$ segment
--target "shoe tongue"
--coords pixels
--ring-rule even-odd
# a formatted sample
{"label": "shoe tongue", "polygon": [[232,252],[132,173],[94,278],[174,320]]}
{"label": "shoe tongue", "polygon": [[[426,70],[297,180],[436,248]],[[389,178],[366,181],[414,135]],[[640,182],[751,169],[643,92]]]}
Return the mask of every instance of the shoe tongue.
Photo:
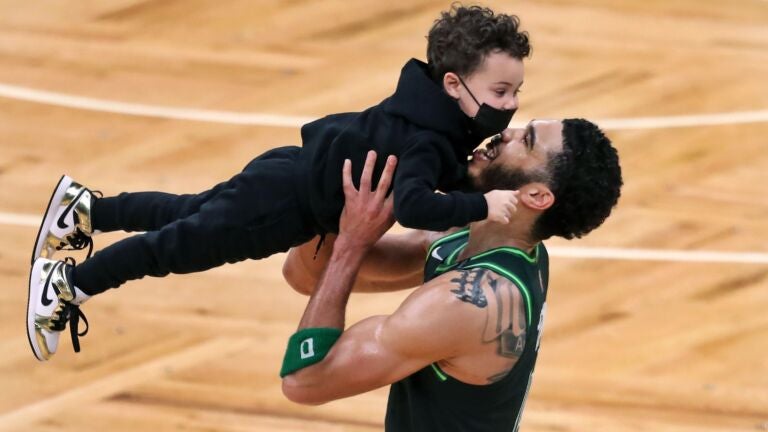
{"label": "shoe tongue", "polygon": [[75,305],[80,305],[89,299],[91,297],[85,293],[75,285],[74,274],[74,265],[67,265],[64,270],[66,274],[66,277],[70,284],[74,288],[73,292],[74,296],[73,300],[68,302]]}
{"label": "shoe tongue", "polygon": [[90,296],[86,294],[81,290],[77,287],[75,285],[74,290],[74,299],[69,302],[75,305],[80,305],[86,301],[90,298]]}

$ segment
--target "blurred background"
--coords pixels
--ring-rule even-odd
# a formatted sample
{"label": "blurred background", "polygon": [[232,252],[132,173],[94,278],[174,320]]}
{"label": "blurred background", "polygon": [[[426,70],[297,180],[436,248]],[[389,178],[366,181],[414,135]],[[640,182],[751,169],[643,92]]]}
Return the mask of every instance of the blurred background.
{"label": "blurred background", "polygon": [[[300,144],[300,125],[325,114],[365,109],[393,93],[402,65],[411,57],[425,59],[427,30],[449,1],[235,0],[118,0],[48,2],[0,1],[0,235],[4,243],[0,256],[0,431],[382,431],[387,388],[315,408],[296,405],[282,397],[278,372],[287,338],[293,333],[307,301],[281,280],[282,255],[227,266],[200,274],[136,281],[91,301],[83,308],[92,327],[76,356],[65,333],[56,358],[44,365],[35,361],[23,330],[31,247],[50,192],[63,172],[108,196],[124,191],[200,192],[240,171],[252,158],[273,147]],[[547,321],[532,390],[523,419],[521,431],[768,431],[768,82],[768,3],[764,0],[522,0],[482,2],[498,12],[518,14],[533,43],[515,125],[537,118],[586,117],[602,125],[619,150],[626,184],[618,207],[602,228],[579,241],[549,241],[552,255]],[[391,313],[409,292],[353,296],[348,309],[348,324],[370,315]],[[111,233],[96,238],[97,249],[122,237]]]}

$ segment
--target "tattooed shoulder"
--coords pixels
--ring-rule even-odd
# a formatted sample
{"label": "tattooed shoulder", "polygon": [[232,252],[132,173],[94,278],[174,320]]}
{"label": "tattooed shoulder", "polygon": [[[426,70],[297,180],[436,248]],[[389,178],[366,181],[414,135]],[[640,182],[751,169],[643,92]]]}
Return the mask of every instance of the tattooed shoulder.
{"label": "tattooed shoulder", "polygon": [[483,269],[474,269],[462,273],[451,281],[457,285],[452,291],[460,300],[470,303],[484,310],[486,316],[482,335],[480,340],[481,344],[494,346],[495,355],[504,360],[505,367],[500,371],[488,377],[489,382],[495,382],[505,377],[525,351],[527,334],[526,308],[523,297],[518,288],[512,281],[502,277],[491,271]]}
{"label": "tattooed shoulder", "polygon": [[498,345],[498,355],[510,358],[517,358],[521,356],[525,347],[526,331],[526,323],[525,306],[520,292],[512,282],[486,269],[470,269],[461,273],[450,281],[456,285],[451,291],[459,300],[469,303],[486,310],[486,322],[482,337],[482,343],[494,343]]}

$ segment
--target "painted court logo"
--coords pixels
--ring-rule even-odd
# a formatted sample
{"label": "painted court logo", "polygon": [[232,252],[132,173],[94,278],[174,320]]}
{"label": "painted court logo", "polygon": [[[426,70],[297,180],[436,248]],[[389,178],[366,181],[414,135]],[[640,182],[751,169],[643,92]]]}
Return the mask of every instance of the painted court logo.
{"label": "painted court logo", "polygon": [[313,338],[309,338],[302,341],[300,345],[300,357],[302,360],[313,357],[315,355],[314,351],[314,347]]}

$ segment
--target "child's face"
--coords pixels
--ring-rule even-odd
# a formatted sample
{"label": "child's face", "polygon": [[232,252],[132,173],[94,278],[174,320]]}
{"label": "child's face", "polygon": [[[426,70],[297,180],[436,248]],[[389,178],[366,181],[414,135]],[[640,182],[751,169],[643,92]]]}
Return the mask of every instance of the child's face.
{"label": "child's face", "polygon": [[461,77],[466,85],[477,100],[476,102],[454,73],[448,72],[444,78],[444,85],[446,92],[457,100],[462,111],[470,117],[475,117],[479,108],[479,104],[485,103],[497,109],[509,110],[518,108],[518,93],[523,82],[524,71],[523,62],[519,59],[513,57],[506,53],[498,51],[490,53],[473,73],[465,77]]}

